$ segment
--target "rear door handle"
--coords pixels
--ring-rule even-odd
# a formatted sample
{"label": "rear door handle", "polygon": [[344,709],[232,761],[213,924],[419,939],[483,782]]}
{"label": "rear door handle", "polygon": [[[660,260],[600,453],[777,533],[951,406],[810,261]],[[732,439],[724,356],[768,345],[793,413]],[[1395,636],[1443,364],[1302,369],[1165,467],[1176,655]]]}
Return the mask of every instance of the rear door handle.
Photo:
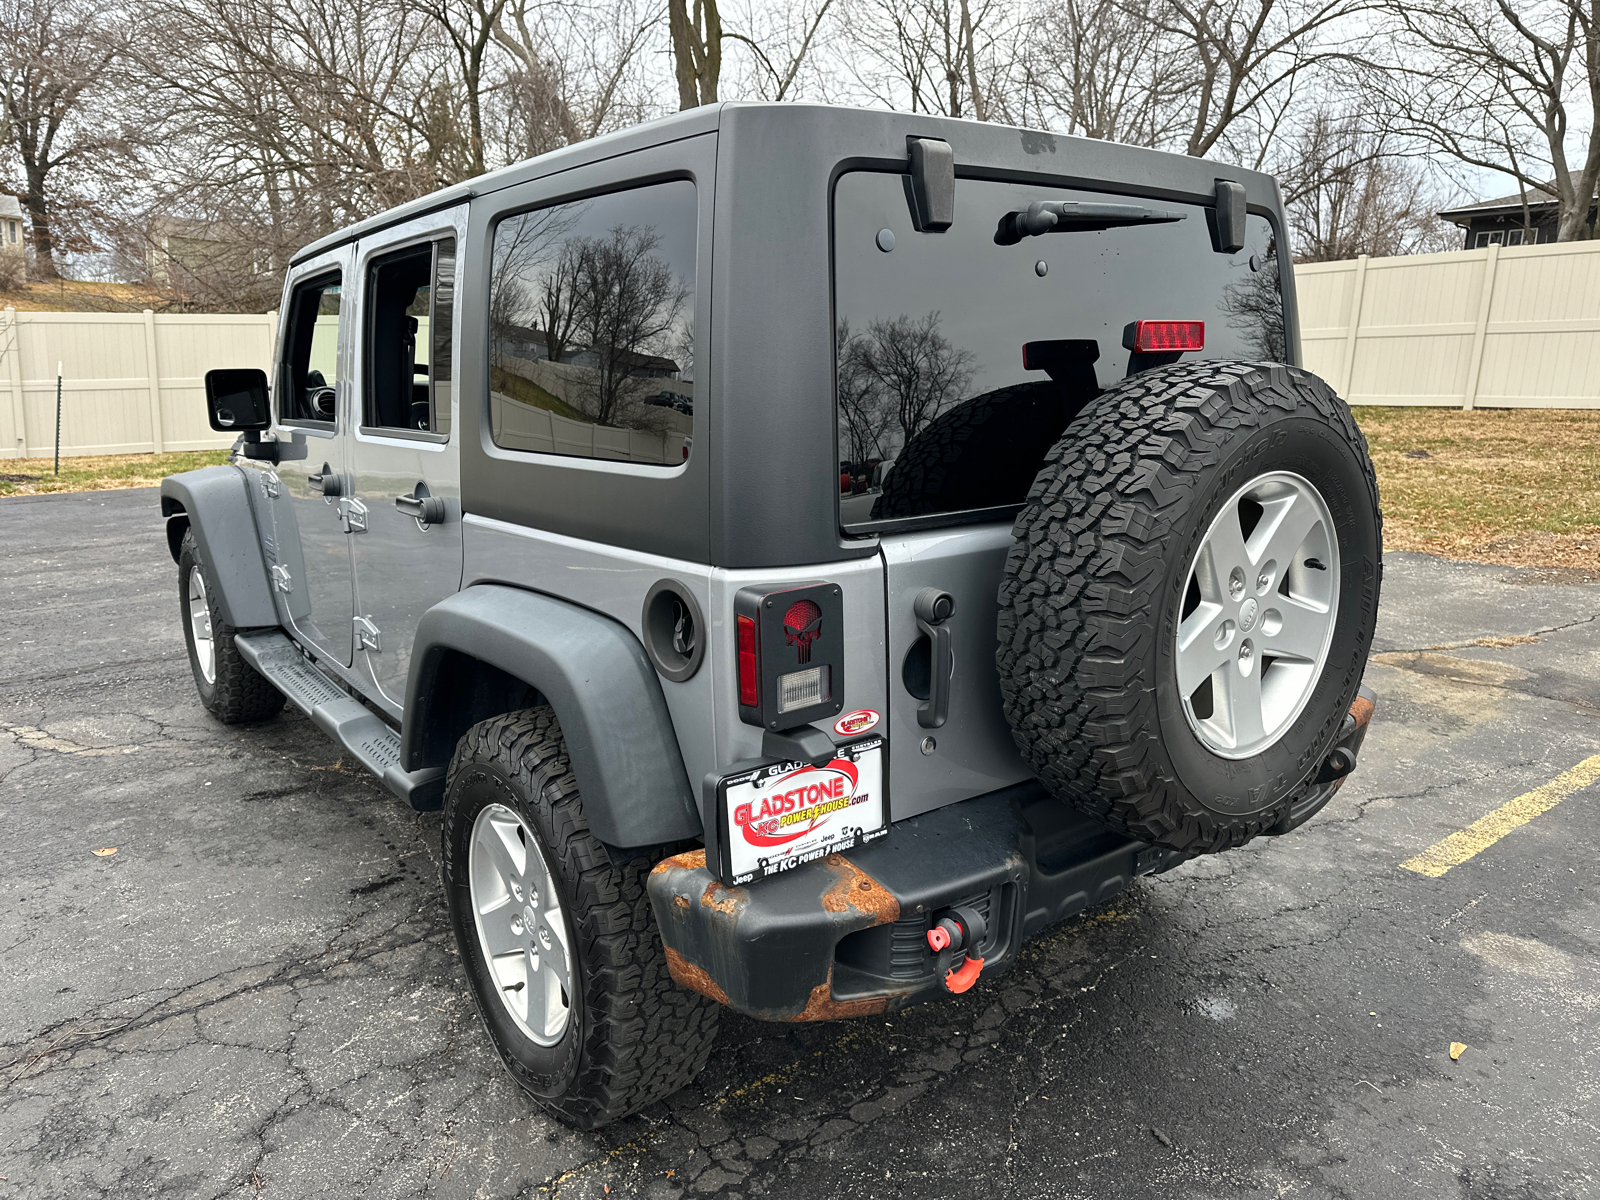
{"label": "rear door handle", "polygon": [[431,496],[425,483],[419,482],[412,493],[395,497],[395,505],[398,510],[426,525],[443,523],[447,520],[448,508],[444,498]]}
{"label": "rear door handle", "polygon": [[919,705],[917,713],[918,724],[925,728],[941,728],[948,718],[953,662],[952,631],[946,623],[955,611],[955,599],[948,593],[932,587],[922,589],[914,599],[913,610],[920,630],[930,641],[930,671],[928,699]]}

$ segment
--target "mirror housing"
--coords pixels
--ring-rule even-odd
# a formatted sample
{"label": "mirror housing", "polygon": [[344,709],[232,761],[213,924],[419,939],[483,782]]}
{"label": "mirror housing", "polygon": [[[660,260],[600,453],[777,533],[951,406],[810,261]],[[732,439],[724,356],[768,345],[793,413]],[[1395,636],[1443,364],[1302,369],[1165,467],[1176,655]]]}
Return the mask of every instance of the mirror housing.
{"label": "mirror housing", "polygon": [[256,431],[268,428],[271,424],[267,376],[261,369],[214,369],[205,374],[205,386],[209,420],[212,429],[222,432]]}

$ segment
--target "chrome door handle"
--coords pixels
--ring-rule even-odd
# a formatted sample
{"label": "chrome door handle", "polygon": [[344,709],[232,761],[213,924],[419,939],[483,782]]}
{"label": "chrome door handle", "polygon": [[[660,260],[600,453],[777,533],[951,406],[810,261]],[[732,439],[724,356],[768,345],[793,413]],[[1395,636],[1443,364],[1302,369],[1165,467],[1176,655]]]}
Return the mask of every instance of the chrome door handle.
{"label": "chrome door handle", "polygon": [[917,723],[923,728],[941,728],[948,718],[953,668],[953,650],[951,630],[945,622],[955,613],[955,599],[948,593],[932,587],[922,589],[915,598],[913,608],[919,628],[930,641],[930,669],[928,698],[918,706]]}

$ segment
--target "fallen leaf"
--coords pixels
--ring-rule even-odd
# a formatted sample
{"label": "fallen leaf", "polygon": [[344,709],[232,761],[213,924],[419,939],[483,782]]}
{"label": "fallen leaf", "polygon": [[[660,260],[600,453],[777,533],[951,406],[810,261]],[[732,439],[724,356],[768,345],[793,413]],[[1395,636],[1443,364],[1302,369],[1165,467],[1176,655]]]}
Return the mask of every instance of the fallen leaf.
{"label": "fallen leaf", "polygon": [[1161,1130],[1152,1127],[1151,1132],[1157,1141],[1164,1146],[1171,1147],[1173,1143],[1169,1137]]}
{"label": "fallen leaf", "polygon": [[96,856],[101,857],[107,857],[116,854],[118,848],[114,847],[108,847],[106,848],[96,849],[91,852]]}
{"label": "fallen leaf", "polygon": [[1450,1059],[1457,1062],[1468,1047],[1465,1043],[1451,1042],[1449,1049]]}

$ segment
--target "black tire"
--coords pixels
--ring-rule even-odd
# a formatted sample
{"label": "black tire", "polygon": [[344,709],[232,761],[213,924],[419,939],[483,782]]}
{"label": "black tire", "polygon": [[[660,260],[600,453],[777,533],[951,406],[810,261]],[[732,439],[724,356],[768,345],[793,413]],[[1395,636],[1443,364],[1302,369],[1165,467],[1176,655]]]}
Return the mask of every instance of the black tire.
{"label": "black tire", "polygon": [[[192,531],[186,529],[180,546],[178,578],[181,617],[191,669],[202,704],[212,715],[225,724],[258,722],[276,716],[284,706],[285,696],[243,659],[234,642],[235,628],[223,622],[209,598],[216,595],[216,587],[200,558]],[[210,619],[214,658],[213,677],[208,679],[198,651],[193,627],[190,576],[199,571]]]}
{"label": "black tire", "polygon": [[[1082,412],[1051,452],[1018,518],[1000,592],[998,665],[1006,715],[1020,749],[1049,790],[1133,838],[1192,854],[1232,848],[1273,827],[1309,786],[1309,777],[1329,752],[1362,678],[1375,625],[1381,578],[1381,520],[1375,474],[1363,438],[1346,405],[1320,379],[1294,367],[1199,360],[1141,372],[1105,392]],[[1194,555],[1213,519],[1238,488],[1265,471],[1296,472],[1319,489],[1338,535],[1339,597],[1326,661],[1301,711],[1272,743],[1251,758],[1229,759],[1208,750],[1186,718],[1174,668],[1175,632]]]}
{"label": "black tire", "polygon": [[[561,731],[551,707],[538,707],[495,717],[473,726],[460,740],[447,776],[443,826],[443,879],[458,948],[485,1027],[513,1079],[544,1108],[575,1127],[593,1129],[630,1114],[679,1090],[702,1068],[713,1047],[721,1006],[673,983],[646,890],[646,878],[660,856],[641,852],[627,862],[614,862],[608,849],[589,830]],[[474,923],[469,877],[469,842],[479,813],[492,802],[512,809],[533,834],[561,898],[574,960],[575,996],[565,1028],[553,1046],[542,1046],[521,1030],[497,994]]]}
{"label": "black tire", "polygon": [[1077,406],[1086,398],[1049,381],[1022,383],[977,396],[936,417],[907,444],[895,460],[869,516],[874,521],[1021,503],[1026,498],[1028,486]]}

